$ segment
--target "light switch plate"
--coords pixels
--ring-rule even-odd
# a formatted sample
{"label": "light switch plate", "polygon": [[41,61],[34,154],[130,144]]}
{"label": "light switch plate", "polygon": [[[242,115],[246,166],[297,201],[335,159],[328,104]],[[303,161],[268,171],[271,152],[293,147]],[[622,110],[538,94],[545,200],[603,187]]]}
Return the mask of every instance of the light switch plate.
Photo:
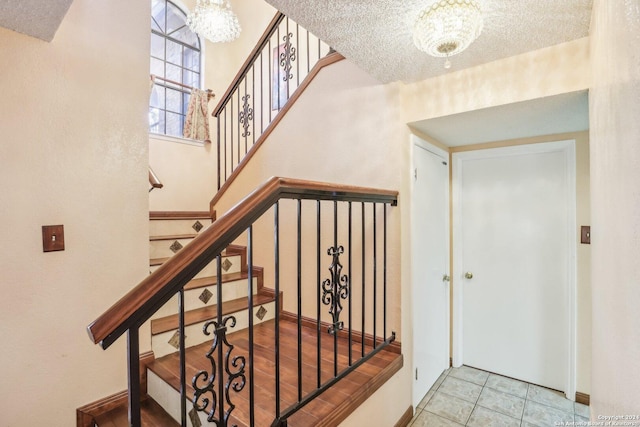
{"label": "light switch plate", "polygon": [[590,236],[591,238],[590,230],[590,226],[581,226],[581,243],[584,244],[590,244]]}
{"label": "light switch plate", "polygon": [[60,251],[65,250],[64,231],[63,225],[49,225],[45,226],[42,226],[43,248],[43,252]]}

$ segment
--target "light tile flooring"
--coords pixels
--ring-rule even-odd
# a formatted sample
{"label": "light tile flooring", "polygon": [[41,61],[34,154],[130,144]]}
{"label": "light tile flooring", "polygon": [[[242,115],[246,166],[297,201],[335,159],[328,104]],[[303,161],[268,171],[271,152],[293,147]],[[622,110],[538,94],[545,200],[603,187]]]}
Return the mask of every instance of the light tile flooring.
{"label": "light tile flooring", "polygon": [[587,425],[589,418],[589,407],[566,399],[562,394],[545,388],[468,367],[464,366],[457,368],[450,368],[443,373],[416,409],[414,418],[409,427],[463,426],[521,426],[525,427],[536,426],[544,427],[566,425]]}

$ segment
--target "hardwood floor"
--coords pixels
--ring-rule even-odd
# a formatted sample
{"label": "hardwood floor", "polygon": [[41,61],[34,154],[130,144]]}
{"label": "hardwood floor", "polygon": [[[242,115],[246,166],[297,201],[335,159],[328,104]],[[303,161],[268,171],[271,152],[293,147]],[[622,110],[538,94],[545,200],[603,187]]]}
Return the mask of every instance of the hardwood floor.
{"label": "hardwood floor", "polygon": [[[402,355],[384,349],[375,356],[289,418],[289,427],[336,426],[388,379],[402,367]],[[275,321],[269,321],[254,327],[254,381],[255,427],[271,426],[275,412]],[[298,401],[298,374],[297,325],[293,322],[280,320],[280,406],[281,412]],[[231,392],[230,399],[235,406],[231,414],[232,421],[240,427],[249,425],[248,329],[228,335],[228,342],[235,346],[230,356],[244,355],[247,359],[247,383],[239,393]],[[318,382],[317,328],[303,327],[301,333],[302,342],[301,353],[301,393],[303,397],[317,388]],[[334,368],[339,372],[349,366],[348,341],[342,337],[337,339],[338,357],[334,366],[334,338],[323,329],[321,334],[320,371],[321,384],[334,377]],[[159,359],[149,365],[150,369],[175,389],[179,390],[178,357],[177,353]],[[211,345],[210,342],[187,349],[187,378],[191,378],[202,369],[211,374],[211,364],[205,356]],[[353,342],[352,347],[352,360],[357,362],[362,350],[361,343]],[[192,398],[194,390],[188,380],[188,397]],[[372,348],[367,344],[366,352]]]}
{"label": "hardwood floor", "polygon": [[[147,427],[178,427],[179,423],[172,419],[156,402],[151,399],[145,399],[141,404],[141,416],[142,426]],[[95,419],[96,424],[100,427],[122,427],[129,426],[127,407],[126,406],[119,406],[110,411],[103,414]]]}

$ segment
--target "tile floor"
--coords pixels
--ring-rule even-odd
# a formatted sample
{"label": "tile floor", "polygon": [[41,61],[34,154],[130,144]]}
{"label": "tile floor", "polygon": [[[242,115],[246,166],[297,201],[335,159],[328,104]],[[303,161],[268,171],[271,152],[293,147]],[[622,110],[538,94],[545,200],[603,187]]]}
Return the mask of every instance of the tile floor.
{"label": "tile floor", "polygon": [[589,407],[566,399],[561,393],[537,386],[464,366],[457,368],[451,368],[445,371],[417,407],[410,427],[461,426],[516,426],[529,427],[533,426],[550,427],[565,425],[587,425],[589,418]]}

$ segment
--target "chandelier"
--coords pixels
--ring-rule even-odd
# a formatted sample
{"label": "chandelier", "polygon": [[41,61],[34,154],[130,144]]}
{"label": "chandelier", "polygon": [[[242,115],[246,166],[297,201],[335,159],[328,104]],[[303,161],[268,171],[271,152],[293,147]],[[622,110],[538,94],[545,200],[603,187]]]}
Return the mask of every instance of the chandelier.
{"label": "chandelier", "polygon": [[213,42],[229,42],[238,38],[241,30],[237,17],[231,8],[228,0],[197,0],[195,9],[187,15],[187,24],[192,31],[205,38]]}
{"label": "chandelier", "polygon": [[483,20],[479,0],[438,0],[421,12],[414,26],[414,43],[417,48],[435,57],[446,57],[445,68],[450,68],[449,57],[465,50],[481,33],[483,26]]}

